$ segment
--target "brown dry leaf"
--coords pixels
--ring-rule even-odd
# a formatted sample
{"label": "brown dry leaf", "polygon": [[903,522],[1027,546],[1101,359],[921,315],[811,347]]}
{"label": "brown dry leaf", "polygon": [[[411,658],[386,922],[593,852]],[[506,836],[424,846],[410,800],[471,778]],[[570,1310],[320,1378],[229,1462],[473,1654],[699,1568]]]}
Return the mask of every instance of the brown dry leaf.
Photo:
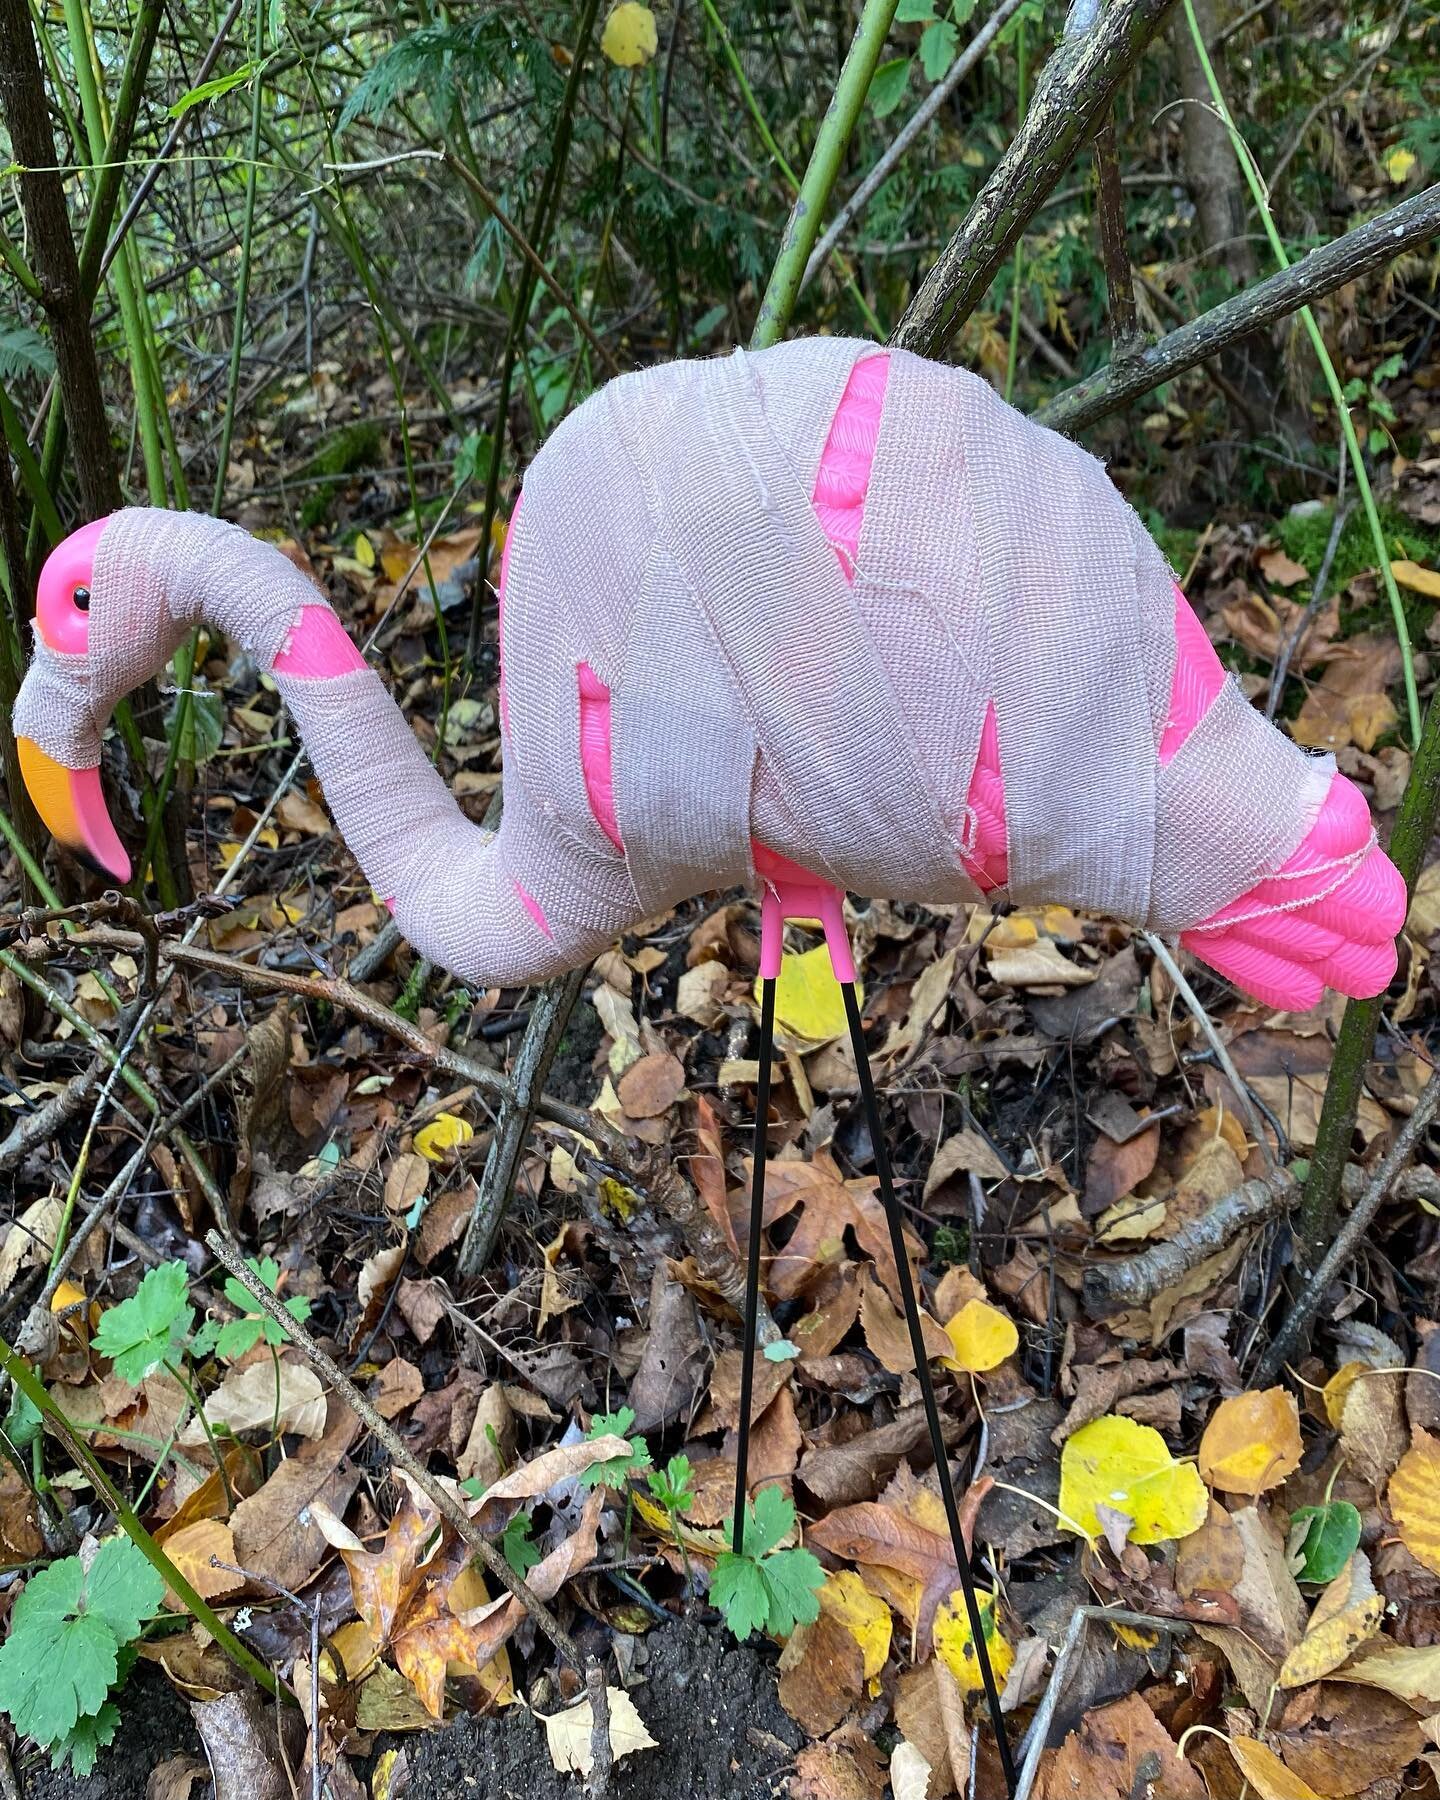
{"label": "brown dry leaf", "polygon": [[931,1766],[929,1800],[942,1800],[945,1795],[967,1791],[970,1768],[970,1732],[965,1720],[963,1698],[953,1675],[938,1656],[925,1665],[902,1670],[898,1680],[895,1703],[895,1724]]}
{"label": "brown dry leaf", "polygon": [[631,1455],[628,1439],[619,1436],[606,1435],[592,1440],[586,1439],[571,1445],[561,1445],[542,1453],[503,1476],[487,1490],[481,1503],[487,1510],[494,1504],[508,1501],[521,1502],[540,1498],[559,1482],[571,1479],[594,1465]]}
{"label": "brown dry leaf", "polygon": [[1240,1609],[1240,1623],[1264,1653],[1282,1659],[1302,1638],[1307,1621],[1307,1608],[1287,1561],[1285,1541],[1271,1517],[1252,1506],[1231,1514],[1232,1523],[1240,1535],[1245,1555],[1244,1570],[1231,1592]]}
{"label": "brown dry leaf", "polygon": [[629,1066],[615,1083],[617,1096],[624,1111],[632,1120],[657,1117],[666,1113],[684,1091],[685,1071],[678,1059],[666,1051],[643,1056]]}
{"label": "brown dry leaf", "polygon": [[1389,1482],[1387,1501],[1406,1549],[1427,1569],[1440,1575],[1440,1438],[1423,1429],[1416,1429],[1412,1448],[1402,1457]]}
{"label": "brown dry leaf", "polygon": [[1289,556],[1282,547],[1274,546],[1260,552],[1257,559],[1259,567],[1267,582],[1273,585],[1289,588],[1308,578],[1309,570]]}
{"label": "brown dry leaf", "polygon": [[887,1789],[888,1772],[885,1759],[870,1737],[854,1725],[843,1728],[827,1741],[806,1746],[796,1757],[796,1772],[791,1785],[791,1800],[881,1800]]}
{"label": "brown dry leaf", "polygon": [[1321,1680],[1349,1657],[1378,1631],[1386,1602],[1375,1590],[1369,1563],[1362,1550],[1356,1550],[1339,1576],[1327,1586],[1316,1605],[1303,1639],[1286,1656],[1279,1675],[1280,1686],[1294,1687]]}
{"label": "brown dry leaf", "polygon": [[1384,1487],[1405,1453],[1408,1440],[1403,1397],[1404,1373],[1389,1374],[1367,1373],[1352,1381],[1341,1406],[1340,1449],[1345,1459],[1377,1492]]}
{"label": "brown dry leaf", "polygon": [[[237,1560],[233,1532],[228,1524],[218,1519],[202,1519],[183,1526],[168,1538],[165,1545],[166,1554],[202,1598],[211,1600],[237,1593],[245,1584],[245,1576],[234,1573],[234,1568],[218,1568],[215,1563],[235,1565]],[[185,1603],[167,1586],[164,1603],[173,1611],[186,1611]]]}
{"label": "brown dry leaf", "polygon": [[367,1630],[375,1654],[389,1647],[397,1624],[423,1579],[419,1560],[433,1534],[438,1515],[424,1494],[407,1482],[402,1485],[401,1505],[387,1527],[382,1548],[372,1552],[344,1525],[336,1514],[322,1503],[310,1509],[327,1542],[338,1551],[349,1574],[355,1611]]}
{"label": "brown dry leaf", "polygon": [[1280,1484],[1298,1469],[1303,1453],[1297,1405],[1288,1391],[1277,1386],[1261,1392],[1248,1392],[1222,1401],[1210,1418],[1199,1447],[1199,1469],[1207,1483],[1226,1492],[1255,1496]]}
{"label": "brown dry leaf", "polygon": [[1331,1679],[1337,1682],[1355,1683],[1380,1689],[1416,1707],[1432,1710],[1440,1706],[1440,1644],[1421,1647],[1403,1647],[1383,1638],[1362,1657],[1333,1673]]}
{"label": "brown dry leaf", "polygon": [[704,1379],[706,1354],[696,1302],[687,1288],[674,1277],[673,1268],[661,1259],[652,1278],[645,1346],[626,1398],[636,1416],[633,1429],[643,1435],[658,1430],[691,1413]]}
{"label": "brown dry leaf", "polygon": [[9,1293],[20,1270],[49,1262],[64,1206],[63,1197],[50,1194],[34,1202],[11,1224],[0,1249],[0,1293]]}
{"label": "brown dry leaf", "polygon": [[[282,1360],[277,1364],[267,1355],[254,1362],[231,1369],[205,1403],[205,1414],[213,1430],[225,1430],[236,1436],[248,1431],[261,1430],[269,1437],[291,1432],[314,1441],[325,1435],[327,1404],[320,1379],[308,1365]],[[179,1443],[190,1450],[204,1447],[208,1442],[202,1422],[194,1418],[179,1437]]]}
{"label": "brown dry leaf", "polygon": [[425,1391],[423,1378],[418,1368],[402,1358],[395,1358],[383,1368],[371,1397],[377,1410],[384,1419],[393,1420],[419,1400]]}
{"label": "brown dry leaf", "polygon": [[814,1309],[802,1317],[788,1332],[789,1340],[800,1350],[802,1359],[827,1357],[836,1349],[857,1319],[860,1299],[859,1264],[842,1264],[836,1274],[834,1291],[818,1301]]}
{"label": "brown dry leaf", "polygon": [[335,1514],[342,1513],[358,1483],[360,1473],[347,1462],[347,1452],[359,1432],[359,1420],[337,1395],[331,1398],[325,1435],[280,1463],[268,1480],[250,1497],[240,1502],[231,1518],[237,1564],[295,1591],[306,1585],[325,1552],[325,1541],[312,1510],[319,1503]]}
{"label": "brown dry leaf", "polygon": [[[775,1160],[766,1165],[765,1221],[768,1225],[799,1207],[801,1216],[787,1243],[774,1254],[769,1266],[767,1285],[775,1299],[791,1299],[815,1284],[824,1271],[846,1260],[845,1232],[851,1229],[862,1250],[871,1258],[884,1288],[898,1307],[902,1302],[887,1223],[872,1179],[844,1180],[832,1158],[820,1151],[811,1163]],[[924,1248],[907,1230],[904,1238],[913,1268]]]}
{"label": "brown dry leaf", "polygon": [[508,1662],[499,1663],[490,1647],[486,1623],[466,1625],[460,1615],[471,1612],[485,1599],[484,1583],[471,1565],[471,1552],[462,1542],[425,1567],[419,1592],[411,1598],[391,1643],[396,1665],[414,1687],[427,1712],[437,1721],[443,1718],[445,1679],[451,1667],[489,1682],[511,1696]]}
{"label": "brown dry leaf", "polygon": [[1082,967],[1064,957],[1053,939],[1043,938],[1029,946],[993,952],[988,956],[988,970],[993,979],[1003,985],[1018,988],[1060,989],[1084,986],[1094,982],[1099,972],[1095,967]]}
{"label": "brown dry leaf", "polygon": [[921,1406],[908,1408],[887,1424],[863,1430],[845,1443],[808,1450],[799,1464],[797,1478],[825,1510],[874,1498],[884,1481],[892,1475],[901,1459],[927,1453],[929,1443],[928,1426]]}
{"label": "brown dry leaf", "polygon": [[489,1487],[513,1460],[515,1452],[516,1426],[514,1414],[502,1386],[493,1382],[480,1395],[467,1440],[457,1460],[457,1472],[461,1481],[476,1480],[482,1489]]}
{"label": "brown dry leaf", "polygon": [[1205,1523],[1198,1530],[1180,1542],[1177,1550],[1175,1572],[1177,1591],[1184,1600],[1202,1593],[1231,1593],[1242,1577],[1245,1563],[1245,1545],[1228,1512],[1212,1498]]}
{"label": "brown dry leaf", "polygon": [[858,1641],[835,1616],[824,1609],[813,1623],[796,1628],[779,1656],[779,1696],[782,1707],[812,1736],[821,1736],[835,1728],[860,1698],[864,1690],[863,1655]]}
{"label": "brown dry leaf", "polygon": [[[867,1267],[862,1278],[860,1317],[867,1345],[886,1370],[893,1374],[910,1373],[915,1367],[914,1355],[907,1324]],[[927,1359],[931,1361],[952,1355],[951,1341],[945,1329],[922,1309],[920,1318]]]}
{"label": "brown dry leaf", "polygon": [[407,1214],[425,1192],[429,1181],[431,1164],[416,1151],[407,1151],[397,1156],[387,1175],[384,1191],[384,1205],[392,1215]]}
{"label": "brown dry leaf", "polygon": [[1009,1172],[999,1155],[979,1132],[966,1128],[955,1133],[943,1143],[932,1161],[924,1182],[923,1199],[928,1200],[939,1187],[957,1173],[974,1173],[983,1180],[999,1180],[1005,1178]]}
{"label": "brown dry leaf", "polygon": [[[1197,1769],[1176,1755],[1175,1744],[1143,1699],[1134,1694],[1086,1713],[1078,1729],[1069,1734],[1059,1748],[1043,1754],[1034,1800],[1122,1800],[1143,1792],[1152,1800],[1208,1800],[1206,1787]],[[1147,1773],[1139,1771],[1143,1759]]]}
{"label": "brown dry leaf", "polygon": [[[723,1351],[717,1356],[712,1370],[709,1397],[717,1421],[729,1432],[738,1427],[743,1354],[737,1347]],[[758,1357],[754,1364],[751,1400],[751,1421],[752,1426],[791,1378],[792,1365]]]}
{"label": "brown dry leaf", "polygon": [[1331,1681],[1292,1696],[1272,1740],[1288,1767],[1322,1794],[1362,1794],[1376,1784],[1397,1779],[1423,1748],[1423,1731],[1408,1706],[1387,1693]]}
{"label": "brown dry leaf", "polygon": [[1228,1662],[1236,1683],[1257,1716],[1264,1717],[1272,1705],[1278,1678],[1278,1662],[1263,1653],[1245,1629],[1227,1626],[1198,1625],[1194,1628],[1200,1638],[1220,1651]]}
{"label": "brown dry leaf", "polygon": [[1105,1211],[1131,1192],[1153,1172],[1160,1145],[1160,1127],[1158,1123],[1121,1144],[1102,1134],[1097,1137],[1088,1161],[1082,1208],[1087,1217],[1093,1217]]}
{"label": "brown dry leaf", "polygon": [[1323,1800],[1312,1788],[1288,1768],[1277,1755],[1259,1740],[1238,1734],[1229,1739],[1232,1754],[1241,1771],[1263,1800]]}
{"label": "brown dry leaf", "polygon": [[573,1238],[578,1229],[574,1222],[566,1222],[561,1225],[555,1236],[543,1249],[543,1263],[542,1287],[538,1318],[535,1328],[537,1337],[541,1335],[550,1321],[581,1303],[581,1296],[572,1292],[565,1286],[559,1271],[559,1258],[571,1250]]}

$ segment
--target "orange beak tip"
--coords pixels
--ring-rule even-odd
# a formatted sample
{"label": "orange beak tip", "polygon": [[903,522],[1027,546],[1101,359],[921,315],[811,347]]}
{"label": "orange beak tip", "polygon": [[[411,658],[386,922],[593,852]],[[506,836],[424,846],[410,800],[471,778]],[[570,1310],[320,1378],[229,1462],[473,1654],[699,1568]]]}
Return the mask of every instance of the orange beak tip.
{"label": "orange beak tip", "polygon": [[27,791],[43,823],[56,841],[99,877],[124,884],[131,879],[131,861],[115,830],[105,805],[99,768],[71,769],[53,760],[29,738],[16,738],[21,770]]}

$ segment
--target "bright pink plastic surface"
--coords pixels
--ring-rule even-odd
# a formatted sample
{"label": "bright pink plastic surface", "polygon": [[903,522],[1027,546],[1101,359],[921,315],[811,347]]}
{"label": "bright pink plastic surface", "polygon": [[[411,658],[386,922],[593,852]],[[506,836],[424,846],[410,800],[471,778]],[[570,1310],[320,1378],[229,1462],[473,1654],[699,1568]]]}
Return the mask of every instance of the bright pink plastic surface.
{"label": "bright pink plastic surface", "polygon": [[304,607],[273,666],[275,672],[304,679],[327,679],[362,670],[366,667],[363,656],[329,606]]}
{"label": "bright pink plastic surface", "polygon": [[88,647],[88,615],[75,604],[76,588],[90,588],[95,550],[108,519],[104,518],[89,523],[65,539],[48,557],[42,570],[37,590],[36,625],[45,642],[56,651],[83,656]]}

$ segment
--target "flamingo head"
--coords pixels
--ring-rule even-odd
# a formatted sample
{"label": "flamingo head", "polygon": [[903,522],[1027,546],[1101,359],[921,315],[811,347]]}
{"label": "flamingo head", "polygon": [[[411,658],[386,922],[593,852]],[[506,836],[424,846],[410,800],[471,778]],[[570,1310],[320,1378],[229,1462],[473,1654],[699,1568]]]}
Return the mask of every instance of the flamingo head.
{"label": "flamingo head", "polygon": [[[27,709],[17,708],[17,745],[21,771],[29,795],[48,832],[68,851],[97,874],[123,884],[131,878],[131,863],[111,821],[103,795],[98,761],[92,766],[69,766],[74,757],[60,761],[23,730]],[[102,518],[84,526],[63,541],[46,560],[38,585],[35,627],[37,646],[51,653],[56,667],[82,679],[89,655],[92,608],[105,601],[96,591],[95,570],[97,551],[108,520]]]}

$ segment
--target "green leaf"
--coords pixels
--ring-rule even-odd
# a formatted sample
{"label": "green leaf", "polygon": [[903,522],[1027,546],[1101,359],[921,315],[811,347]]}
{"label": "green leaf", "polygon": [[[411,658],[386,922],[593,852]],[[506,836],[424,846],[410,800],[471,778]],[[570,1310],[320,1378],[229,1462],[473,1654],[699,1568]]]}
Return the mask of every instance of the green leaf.
{"label": "green leaf", "polygon": [[930,23],[936,18],[934,0],[899,0],[895,14],[895,23]]}
{"label": "green leaf", "polygon": [[1359,1545],[1362,1528],[1361,1515],[1351,1502],[1333,1500],[1325,1504],[1300,1506],[1292,1513],[1290,1542],[1293,1555],[1298,1554],[1304,1558],[1297,1577],[1304,1582],[1327,1584],[1338,1577]]}
{"label": "green leaf", "polygon": [[824,1583],[824,1571],[817,1558],[809,1551],[802,1548],[793,1548],[768,1555],[759,1565],[771,1596],[768,1629],[773,1635],[788,1636],[797,1624],[811,1623],[818,1617],[819,1603],[816,1591]]}
{"label": "green leaf", "polygon": [[881,64],[873,75],[869,91],[869,104],[876,117],[884,118],[898,107],[907,89],[911,64],[909,56],[889,60]]}
{"label": "green leaf", "polygon": [[500,1543],[502,1554],[516,1575],[523,1580],[531,1569],[541,1560],[541,1553],[531,1537],[531,1517],[523,1511],[513,1515],[505,1527]]}
{"label": "green leaf", "polygon": [[214,77],[185,92],[168,110],[170,118],[179,118],[196,106],[223,95],[248,82],[265,67],[269,59],[258,61],[252,58],[228,74]]}
{"label": "green leaf", "polygon": [[173,1261],[147,1271],[135,1295],[107,1310],[93,1339],[98,1352],[111,1360],[119,1377],[135,1387],[182,1346],[194,1321],[194,1309],[186,1303],[190,1273],[183,1262]]}
{"label": "green leaf", "polygon": [[28,373],[46,377],[55,371],[54,356],[46,340],[29,327],[17,322],[0,323],[0,378],[12,380]]}
{"label": "green leaf", "polygon": [[117,1638],[103,1615],[81,1611],[87,1579],[79,1559],[73,1556],[62,1559],[31,1578],[12,1611],[9,1636],[0,1651],[0,1704],[19,1732],[48,1747],[67,1735],[82,1716],[99,1713],[117,1674]]}
{"label": "green leaf", "polygon": [[688,1457],[681,1453],[671,1457],[665,1471],[651,1470],[647,1476],[647,1484],[652,1495],[660,1505],[673,1514],[688,1512],[693,1506],[695,1498],[692,1485],[693,1469]]}
{"label": "green leaf", "polygon": [[28,1449],[39,1435],[42,1425],[42,1414],[19,1388],[12,1388],[10,1403],[4,1426],[4,1432],[16,1450]]}
{"label": "green leaf", "polygon": [[[288,1335],[281,1325],[267,1315],[254,1311],[252,1295],[235,1277],[227,1277],[223,1291],[226,1298],[243,1316],[221,1327],[212,1342],[218,1354],[234,1361],[242,1357],[263,1338],[273,1348],[278,1348],[288,1341]],[[246,1264],[270,1293],[277,1293],[280,1274],[279,1266],[271,1257],[258,1260],[249,1257]],[[285,1310],[298,1322],[303,1323],[311,1313],[311,1301],[303,1296],[294,1296],[285,1300]],[[203,1328],[191,1348],[197,1347],[203,1334]]]}
{"label": "green leaf", "polygon": [[774,1548],[794,1527],[796,1516],[795,1505],[778,1486],[772,1485],[760,1489],[753,1502],[748,1504],[744,1540],[745,1554],[758,1559]]}
{"label": "green leaf", "polygon": [[112,1700],[107,1700],[96,1715],[80,1717],[67,1735],[54,1746],[51,1755],[51,1769],[58,1772],[68,1760],[76,1776],[87,1777],[93,1772],[100,1748],[108,1746],[113,1742],[120,1722],[119,1710]]}
{"label": "green leaf", "polygon": [[764,1629],[770,1612],[770,1593],[757,1562],[747,1555],[738,1556],[724,1551],[717,1560],[710,1587],[711,1600],[723,1613],[730,1631],[742,1642],[755,1631]]}
{"label": "green leaf", "polygon": [[949,20],[938,20],[926,28],[920,40],[919,57],[924,73],[930,81],[936,82],[947,72],[955,58],[959,44],[958,29]]}
{"label": "green leaf", "polygon": [[586,1441],[593,1442],[605,1436],[629,1437],[630,1454],[628,1458],[616,1458],[589,1467],[576,1478],[580,1486],[590,1489],[598,1485],[623,1491],[629,1476],[643,1474],[653,1466],[651,1456],[642,1438],[628,1436],[636,1417],[633,1409],[623,1405],[614,1414],[594,1415],[586,1435]]}
{"label": "green leaf", "polygon": [[219,1328],[215,1341],[216,1354],[229,1360],[238,1360],[258,1343],[262,1335],[262,1321],[254,1316],[231,1321]]}
{"label": "green leaf", "polygon": [[86,1611],[103,1619],[121,1646],[139,1638],[144,1622],[161,1608],[166,1583],[144,1555],[127,1537],[116,1536],[101,1543],[86,1576],[83,1604]]}

